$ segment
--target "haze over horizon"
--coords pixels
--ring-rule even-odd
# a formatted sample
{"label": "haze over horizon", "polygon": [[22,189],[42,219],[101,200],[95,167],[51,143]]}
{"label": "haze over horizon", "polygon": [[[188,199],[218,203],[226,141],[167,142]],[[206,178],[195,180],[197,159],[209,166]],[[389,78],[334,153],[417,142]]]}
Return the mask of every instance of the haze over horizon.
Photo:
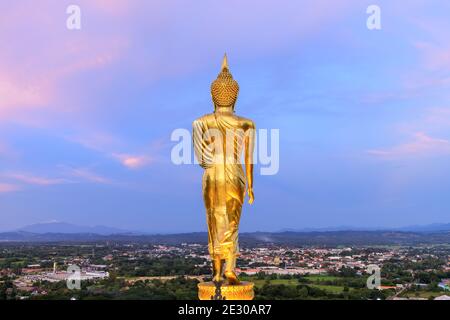
{"label": "haze over horizon", "polygon": [[[106,235],[115,234],[170,234],[187,233],[206,232],[206,230],[188,230],[172,231],[168,230],[164,232],[148,230],[129,230],[107,225],[78,225],[67,222],[59,221],[50,221],[46,222],[42,222],[30,225],[25,225],[15,229],[5,230],[0,229],[0,232],[15,232],[22,231],[34,233],[89,233]],[[320,227],[286,228],[275,230],[241,230],[244,232],[269,232],[273,233],[284,232],[318,232],[341,231],[413,231],[450,231],[450,223],[433,223],[426,225],[409,225],[384,227],[376,226],[369,226],[371,227],[344,225],[336,226]]]}
{"label": "haze over horizon", "polygon": [[145,230],[157,232],[207,231],[201,191],[202,169],[196,165],[175,166],[170,159],[172,130],[179,128],[190,129],[194,119],[213,110],[209,89],[219,70],[223,53],[227,53],[231,72],[241,87],[236,112],[255,121],[257,128],[280,129],[280,172],[273,176],[260,176],[258,164],[255,169],[255,204],[243,208],[241,231],[317,228],[346,225],[357,227],[396,227],[448,222],[450,209],[450,41],[449,1],[412,0],[405,4],[384,0],[377,1],[382,13],[382,29],[370,31],[366,28],[367,8],[373,1],[360,0],[334,1],[318,0],[313,3],[304,0],[286,1],[275,7],[272,1],[229,1],[227,6],[209,1],[197,1],[185,7],[182,2],[77,0],[82,12],[82,30],[71,31],[66,28],[66,8],[72,2],[42,0],[37,11],[30,0],[1,4],[0,40],[8,44],[0,52],[0,230],[6,231],[45,221],[57,220],[85,226],[102,225],[128,230]]}

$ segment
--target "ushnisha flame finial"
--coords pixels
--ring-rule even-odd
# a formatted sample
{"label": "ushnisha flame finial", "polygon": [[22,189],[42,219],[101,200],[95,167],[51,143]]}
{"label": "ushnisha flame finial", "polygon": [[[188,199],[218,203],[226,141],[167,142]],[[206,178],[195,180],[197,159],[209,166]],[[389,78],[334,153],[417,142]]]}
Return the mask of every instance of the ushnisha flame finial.
{"label": "ushnisha flame finial", "polygon": [[227,55],[225,54],[222,62],[221,71],[218,76],[216,80],[211,84],[211,93],[213,101],[216,106],[234,106],[235,102],[236,102],[239,90],[239,86],[237,82],[233,79],[232,75],[229,70]]}
{"label": "ushnisha flame finial", "polygon": [[227,69],[229,69],[228,64],[227,54],[225,52],[222,64],[222,68],[221,68],[222,70]]}

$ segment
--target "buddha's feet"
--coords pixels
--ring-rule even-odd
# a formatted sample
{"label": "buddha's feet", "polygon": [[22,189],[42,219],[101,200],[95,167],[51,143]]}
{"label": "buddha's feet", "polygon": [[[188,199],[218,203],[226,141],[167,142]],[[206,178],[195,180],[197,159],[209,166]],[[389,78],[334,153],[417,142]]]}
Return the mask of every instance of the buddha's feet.
{"label": "buddha's feet", "polygon": [[224,274],[229,284],[234,285],[236,285],[240,283],[240,281],[237,276],[233,271],[225,271]]}

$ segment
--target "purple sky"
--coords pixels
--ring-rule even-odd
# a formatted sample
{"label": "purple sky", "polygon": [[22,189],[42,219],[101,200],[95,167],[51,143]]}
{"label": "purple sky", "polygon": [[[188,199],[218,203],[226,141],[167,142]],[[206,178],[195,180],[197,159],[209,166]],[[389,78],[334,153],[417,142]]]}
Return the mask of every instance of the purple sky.
{"label": "purple sky", "polygon": [[[0,2],[0,231],[35,223],[56,220],[85,225],[106,225],[125,229],[155,232],[206,231],[201,189],[201,169],[194,165],[174,166],[170,160],[172,130],[179,128],[189,129],[194,119],[213,110],[208,86],[218,73],[223,53],[227,52],[231,70],[241,89],[236,111],[255,121],[258,128],[280,128],[280,172],[273,176],[255,175],[255,205],[245,206],[241,226],[242,231],[335,226],[344,225],[374,227],[450,222],[450,32],[450,4],[447,0],[373,1],[358,0],[338,1],[210,1],[19,0]],[[382,29],[369,31],[366,26],[367,6],[375,3],[381,7]],[[72,3],[81,7],[82,30],[68,30],[66,9]]]}

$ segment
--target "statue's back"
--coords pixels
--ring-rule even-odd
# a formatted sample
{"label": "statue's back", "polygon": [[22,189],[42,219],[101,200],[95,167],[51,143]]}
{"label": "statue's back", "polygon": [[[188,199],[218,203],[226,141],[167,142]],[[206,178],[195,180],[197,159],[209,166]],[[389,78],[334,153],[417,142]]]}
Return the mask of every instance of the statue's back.
{"label": "statue's back", "polygon": [[[202,183],[202,190],[206,211],[208,230],[208,248],[213,261],[213,280],[218,283],[223,280],[224,275],[229,285],[239,285],[240,282],[235,272],[236,260],[239,251],[238,240],[238,228],[247,185],[249,198],[249,203],[253,203],[253,163],[252,159],[254,143],[254,122],[234,114],[234,107],[238,95],[239,87],[229,71],[226,56],[222,65],[221,72],[211,86],[211,94],[214,104],[214,113],[204,115],[193,122],[193,141],[196,158],[204,171]],[[244,174],[241,158],[244,148],[245,152],[244,158],[246,174]],[[248,292],[253,296],[251,286]],[[226,261],[224,270],[223,260]]]}

